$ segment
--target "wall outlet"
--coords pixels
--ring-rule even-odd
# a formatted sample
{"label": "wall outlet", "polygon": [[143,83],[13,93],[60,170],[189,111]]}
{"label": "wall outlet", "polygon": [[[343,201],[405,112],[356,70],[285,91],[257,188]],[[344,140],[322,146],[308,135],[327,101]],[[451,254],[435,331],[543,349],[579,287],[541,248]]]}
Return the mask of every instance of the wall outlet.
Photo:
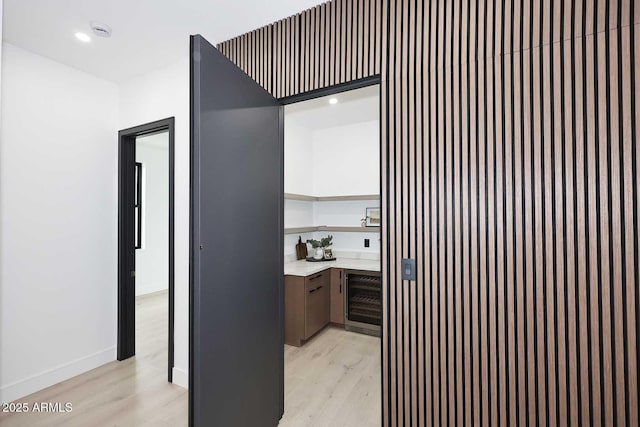
{"label": "wall outlet", "polygon": [[369,248],[370,246],[370,239],[364,239],[364,246],[365,248]]}

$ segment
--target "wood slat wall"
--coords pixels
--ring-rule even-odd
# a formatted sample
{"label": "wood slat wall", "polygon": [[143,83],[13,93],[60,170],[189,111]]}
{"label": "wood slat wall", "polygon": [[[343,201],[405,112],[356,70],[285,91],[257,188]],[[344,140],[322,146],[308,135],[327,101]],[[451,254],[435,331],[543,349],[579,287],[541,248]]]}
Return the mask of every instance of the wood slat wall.
{"label": "wood slat wall", "polygon": [[[633,0],[470,0],[466,1],[372,0],[335,0],[218,45],[220,50],[276,97],[281,98],[378,74],[382,77],[381,100],[384,312],[383,349],[383,418],[385,426],[459,425],[638,425],[638,369],[637,335],[640,325],[638,190],[640,167],[636,138],[639,119],[640,5]],[[412,283],[400,280],[400,258],[417,258],[418,280]]]}

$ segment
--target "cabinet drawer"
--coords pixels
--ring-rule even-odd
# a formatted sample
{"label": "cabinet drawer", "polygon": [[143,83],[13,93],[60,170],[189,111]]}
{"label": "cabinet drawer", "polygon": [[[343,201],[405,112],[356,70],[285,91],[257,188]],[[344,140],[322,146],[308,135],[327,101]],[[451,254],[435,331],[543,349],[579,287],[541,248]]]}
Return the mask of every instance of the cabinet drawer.
{"label": "cabinet drawer", "polygon": [[325,284],[325,274],[323,273],[318,273],[305,278],[305,291],[307,292]]}
{"label": "cabinet drawer", "polygon": [[320,274],[312,276],[306,279],[305,284],[305,339],[309,338],[329,323],[330,311],[330,290],[324,274]]}

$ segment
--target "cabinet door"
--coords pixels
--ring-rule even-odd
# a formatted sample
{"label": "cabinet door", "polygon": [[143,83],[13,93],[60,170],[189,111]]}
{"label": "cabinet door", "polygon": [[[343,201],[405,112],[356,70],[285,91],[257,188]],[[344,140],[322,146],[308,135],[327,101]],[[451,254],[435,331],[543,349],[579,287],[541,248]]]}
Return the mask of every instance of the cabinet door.
{"label": "cabinet door", "polygon": [[329,321],[329,293],[328,284],[323,273],[306,278],[305,291],[305,339],[309,338],[314,334],[325,326]]}
{"label": "cabinet door", "polygon": [[343,270],[334,268],[335,269],[331,269],[331,298],[330,305],[331,309],[330,322],[337,324],[344,324],[344,297]]}
{"label": "cabinet door", "polygon": [[285,283],[284,334],[285,344],[296,346],[300,346],[305,334],[305,278],[297,276],[285,276]]}

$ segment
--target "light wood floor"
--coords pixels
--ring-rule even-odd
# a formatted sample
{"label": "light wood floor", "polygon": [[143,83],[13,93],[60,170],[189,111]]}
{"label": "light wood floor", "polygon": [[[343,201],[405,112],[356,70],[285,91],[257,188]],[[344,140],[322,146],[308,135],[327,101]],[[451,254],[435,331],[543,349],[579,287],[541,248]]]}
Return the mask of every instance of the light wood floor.
{"label": "light wood floor", "polygon": [[[167,382],[167,294],[163,293],[137,298],[136,356],[123,362],[113,362],[18,400],[20,402],[72,402],[74,411],[67,413],[0,414],[0,427],[36,427],[63,426],[67,427],[138,426],[178,427],[187,425],[187,390]],[[380,342],[378,338],[349,332],[336,328],[326,328],[303,347],[299,348],[285,346],[285,415],[279,424],[283,427],[332,426],[358,427],[379,426],[381,417]]]}
{"label": "light wood floor", "polygon": [[373,427],[381,425],[381,347],[379,338],[351,332],[329,326],[300,348],[285,345],[285,412],[279,427]]}

